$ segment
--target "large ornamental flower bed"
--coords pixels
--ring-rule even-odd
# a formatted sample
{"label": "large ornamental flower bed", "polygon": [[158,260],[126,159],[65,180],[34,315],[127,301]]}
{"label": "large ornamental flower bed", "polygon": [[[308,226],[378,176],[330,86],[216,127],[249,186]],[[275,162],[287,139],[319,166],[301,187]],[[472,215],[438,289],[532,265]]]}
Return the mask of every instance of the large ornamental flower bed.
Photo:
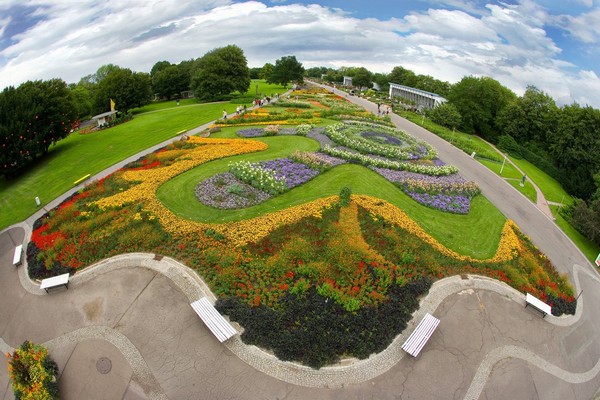
{"label": "large ornamental flower bed", "polygon": [[[206,223],[183,219],[172,213],[156,197],[156,190],[164,183],[183,172],[213,160],[268,149],[266,144],[254,139],[215,139],[191,137],[188,141],[178,141],[88,186],[37,221],[27,251],[29,274],[35,279],[78,270],[112,255],[131,252],[150,252],[173,257],[197,271],[220,300],[216,306],[244,327],[243,340],[270,349],[281,359],[299,361],[316,368],[335,362],[342,356],[364,358],[385,348],[404,328],[433,281],[447,276],[468,273],[490,276],[552,304],[554,313],[574,312],[573,290],[565,277],[559,276],[553,266],[509,220],[504,226],[496,253],[493,257],[483,260],[460,254],[444,246],[393,204],[365,195],[350,195],[348,191],[238,222]],[[208,179],[213,188],[222,188],[223,204],[233,192],[252,198],[250,192],[263,184],[262,192],[273,197],[286,190],[302,190],[302,184],[317,174],[325,174],[342,160],[330,154],[297,152],[286,159],[232,165],[232,171]],[[450,196],[475,196],[478,190],[457,176],[455,170],[427,157],[435,157],[429,147],[408,141],[400,135],[371,125],[367,131],[353,124],[352,135],[382,146],[379,154],[367,157],[383,160],[386,146],[398,146],[407,158],[395,162],[422,165],[441,173],[428,175],[406,169],[385,169],[366,163],[408,193],[444,193]],[[358,139],[358,146],[345,140],[342,151],[359,152],[352,148],[367,145]],[[198,197],[209,190],[196,187]],[[271,192],[268,180],[278,189]]]}

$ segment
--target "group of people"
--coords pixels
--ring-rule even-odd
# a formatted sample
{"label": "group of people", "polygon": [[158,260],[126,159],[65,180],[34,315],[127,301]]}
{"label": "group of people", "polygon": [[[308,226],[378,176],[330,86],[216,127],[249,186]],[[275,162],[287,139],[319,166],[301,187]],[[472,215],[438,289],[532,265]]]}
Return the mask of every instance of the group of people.
{"label": "group of people", "polygon": [[[257,98],[253,100],[253,106],[260,106],[268,104],[273,100],[275,100],[279,99],[279,95],[280,94],[276,93],[273,98],[266,96],[264,98],[260,99]],[[247,111],[247,107],[244,103],[244,105],[240,105],[236,107],[236,116],[244,113]],[[224,108],[222,115],[222,119],[227,119],[228,114],[226,110]]]}
{"label": "group of people", "polygon": [[388,105],[383,105],[383,108],[382,105],[383,104],[377,103],[378,115],[379,116],[389,115],[390,111],[390,106]]}

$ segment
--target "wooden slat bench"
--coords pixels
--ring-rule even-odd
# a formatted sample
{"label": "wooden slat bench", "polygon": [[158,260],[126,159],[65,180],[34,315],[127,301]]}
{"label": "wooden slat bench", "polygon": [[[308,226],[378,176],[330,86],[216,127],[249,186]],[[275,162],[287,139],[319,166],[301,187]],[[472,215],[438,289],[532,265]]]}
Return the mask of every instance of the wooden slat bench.
{"label": "wooden slat bench", "polygon": [[544,319],[547,314],[551,314],[551,306],[545,303],[531,294],[527,293],[526,296],[526,303],[525,307],[529,306],[528,305],[542,313]]}
{"label": "wooden slat bench", "polygon": [[40,289],[44,289],[48,294],[49,289],[60,286],[65,286],[68,290],[68,286],[70,274],[67,273],[53,277],[41,280]]}
{"label": "wooden slat bench", "polygon": [[193,309],[219,341],[223,342],[238,333],[236,329],[218,312],[206,297],[200,299],[191,303]]}
{"label": "wooden slat bench", "polygon": [[13,260],[13,264],[16,268],[17,267],[22,264],[23,245],[18,245],[15,249]]}
{"label": "wooden slat bench", "polygon": [[418,355],[435,330],[440,322],[440,320],[427,313],[423,319],[402,346],[402,349],[414,357]]}

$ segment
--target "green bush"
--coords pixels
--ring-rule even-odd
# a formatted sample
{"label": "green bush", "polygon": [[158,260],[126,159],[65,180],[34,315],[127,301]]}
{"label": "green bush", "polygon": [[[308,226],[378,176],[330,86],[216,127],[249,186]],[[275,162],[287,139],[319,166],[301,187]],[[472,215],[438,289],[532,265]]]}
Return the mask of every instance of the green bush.
{"label": "green bush", "polygon": [[340,205],[344,206],[344,207],[349,205],[351,197],[351,189],[348,187],[343,187],[340,192],[339,199]]}
{"label": "green bush", "polygon": [[522,158],[521,147],[512,136],[508,135],[503,135],[499,137],[498,144],[498,148],[516,158]]}

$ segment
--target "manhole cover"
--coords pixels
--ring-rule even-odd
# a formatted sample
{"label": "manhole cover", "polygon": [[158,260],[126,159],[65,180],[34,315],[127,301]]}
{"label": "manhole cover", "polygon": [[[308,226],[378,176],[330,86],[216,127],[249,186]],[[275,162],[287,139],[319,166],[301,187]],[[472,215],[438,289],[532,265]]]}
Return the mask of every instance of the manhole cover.
{"label": "manhole cover", "polygon": [[112,365],[111,360],[105,357],[103,357],[97,360],[96,366],[97,370],[102,374],[106,374],[110,372],[112,367]]}

